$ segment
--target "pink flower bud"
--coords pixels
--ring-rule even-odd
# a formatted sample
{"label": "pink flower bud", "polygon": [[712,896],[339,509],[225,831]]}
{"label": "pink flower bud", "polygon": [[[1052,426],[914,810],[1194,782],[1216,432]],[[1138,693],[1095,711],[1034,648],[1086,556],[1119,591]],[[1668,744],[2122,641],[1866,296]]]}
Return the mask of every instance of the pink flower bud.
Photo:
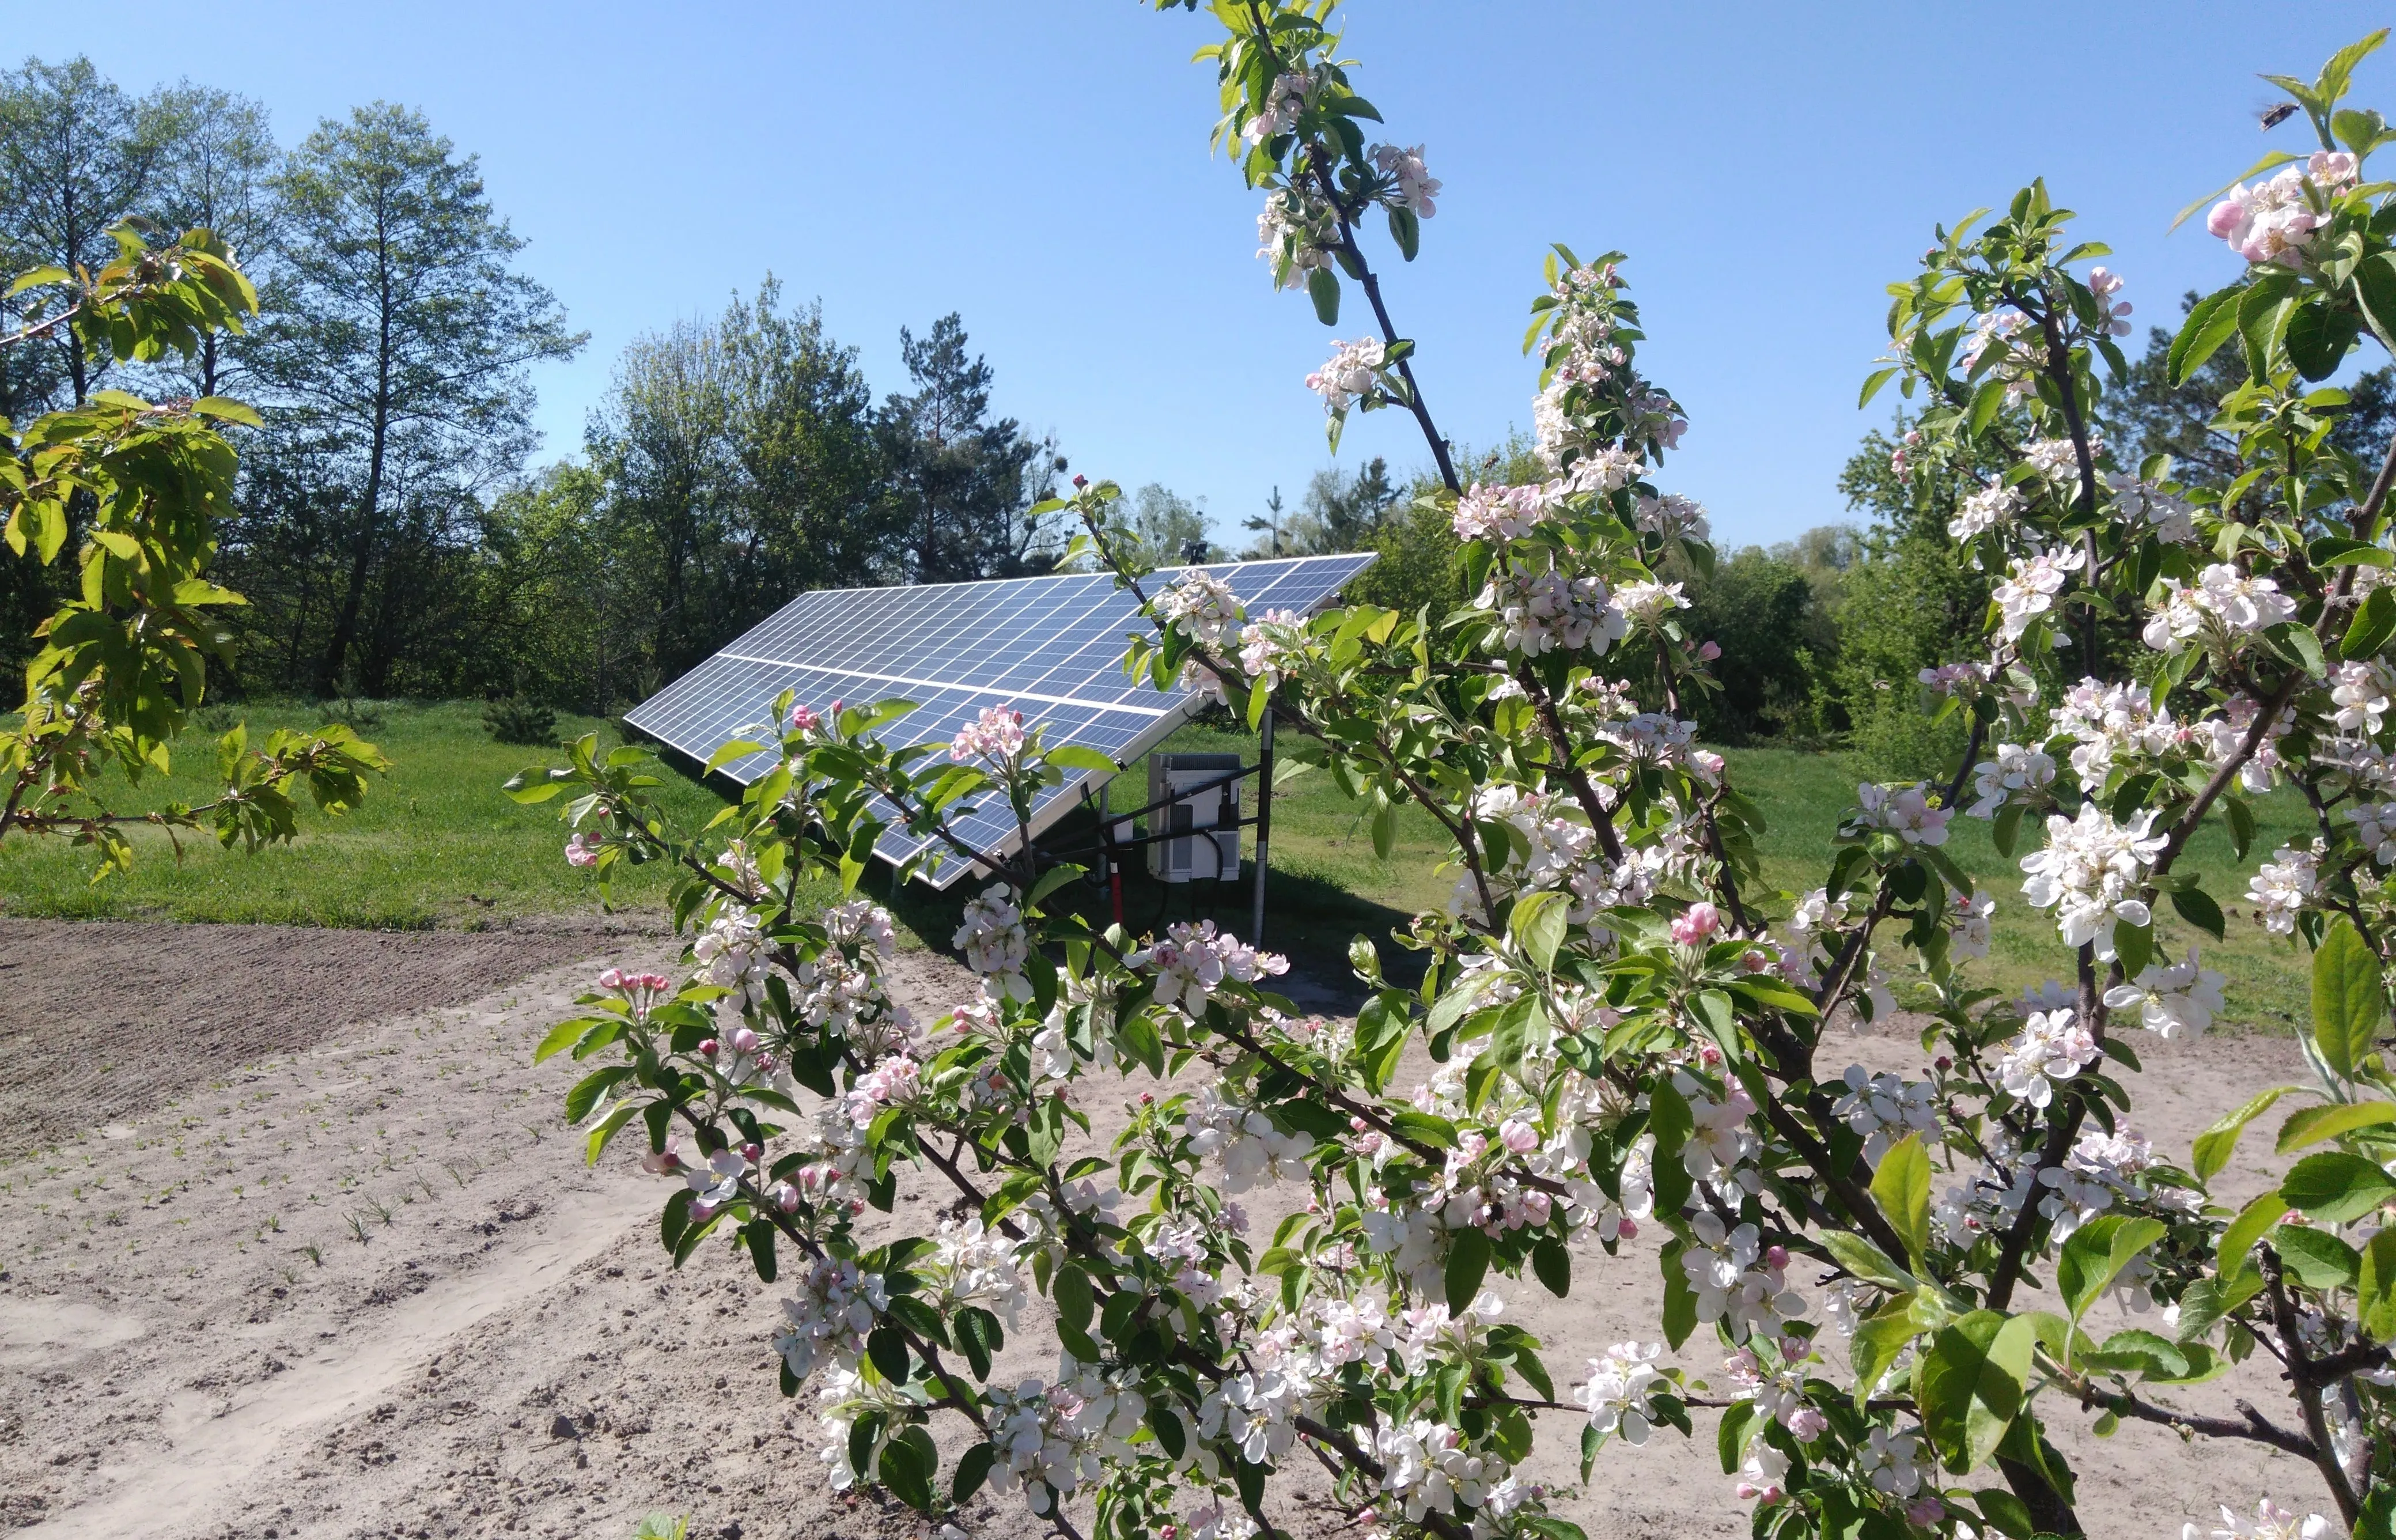
{"label": "pink flower bud", "polygon": [[1697,651],[1697,657],[1702,661],[1710,662],[1721,658],[1722,649],[1716,641],[1709,640],[1700,644]]}
{"label": "pink flower bud", "polygon": [[797,1189],[786,1182],[775,1184],[768,1193],[769,1200],[779,1212],[789,1214],[795,1212],[801,1203],[801,1197]]}
{"label": "pink flower bud", "polygon": [[1952,1063],[1951,1055],[1940,1055],[1934,1059],[1934,1067],[1938,1070],[1943,1072],[1951,1069]]}
{"label": "pink flower bud", "polygon": [[790,729],[793,732],[805,732],[815,729],[821,720],[812,709],[803,704],[793,706],[790,719]]}
{"label": "pink flower bud", "polygon": [[[1087,486],[1087,480],[1085,475],[1077,473],[1072,477],[1072,485],[1077,490]],[[1165,1540],[1171,1540],[1169,1534]]]}
{"label": "pink flower bud", "polygon": [[1627,1241],[1635,1239],[1639,1233],[1639,1227],[1636,1220],[1627,1215],[1620,1220],[1617,1229],[1619,1239]]}
{"label": "pink flower bud", "polygon": [[735,1029],[730,1035],[729,1042],[735,1053],[747,1054],[752,1053],[759,1046],[761,1040],[754,1030],[744,1026]]}
{"label": "pink flower bud", "polygon": [[1694,946],[1702,944],[1720,928],[1721,914],[1716,906],[1707,901],[1699,901],[1675,919],[1671,927],[1672,938],[1682,945]]}
{"label": "pink flower bud", "polygon": [[1785,1270],[1790,1261],[1790,1254],[1784,1246],[1775,1244],[1764,1252],[1764,1259],[1768,1268],[1776,1271]]}
{"label": "pink flower bud", "polygon": [[712,1217],[717,1211],[717,1205],[702,1199],[694,1201],[690,1206],[689,1213],[693,1223],[703,1222]]}
{"label": "pink flower bud", "polygon": [[1140,1106],[1149,1106],[1154,1104],[1153,1093],[1144,1092],[1140,1094],[1139,1102]]}
{"label": "pink flower bud", "polygon": [[741,1153],[745,1161],[752,1164],[757,1162],[762,1155],[762,1147],[754,1142],[744,1144],[741,1148]]}
{"label": "pink flower bud", "polygon": [[1477,1161],[1487,1151],[1488,1139],[1476,1130],[1466,1130],[1459,1138],[1459,1151],[1467,1162]]}
{"label": "pink flower bud", "polygon": [[844,709],[845,701],[836,697],[831,704],[828,715],[836,720]]}
{"label": "pink flower bud", "polygon": [[1742,954],[1740,961],[1742,968],[1748,973],[1760,973],[1771,966],[1771,957],[1760,949],[1750,949]]}
{"label": "pink flower bud", "polygon": [[1820,1412],[1809,1406],[1800,1408],[1790,1415],[1787,1425],[1790,1433],[1801,1442],[1812,1442],[1827,1427],[1827,1419]]}
{"label": "pink flower bud", "polygon": [[672,1149],[648,1153],[642,1158],[641,1164],[644,1170],[655,1175],[670,1175],[677,1173],[683,1167],[679,1156]]}
{"label": "pink flower bud", "polygon": [[1709,1069],[1718,1068],[1724,1059],[1720,1046],[1709,1042],[1697,1044],[1697,1055],[1700,1065]]}
{"label": "pink flower bud", "polygon": [[1361,1116],[1351,1116],[1349,1122],[1352,1132],[1359,1134],[1364,1133],[1369,1125]]}
{"label": "pink flower bud", "polygon": [[1924,1493],[1915,1498],[1904,1510],[1909,1521],[1923,1528],[1935,1527],[1942,1521],[1946,1513],[1942,1503],[1937,1496]]}
{"label": "pink flower bud", "polygon": [[711,1038],[700,1041],[696,1051],[703,1057],[712,1059],[717,1055],[720,1050],[720,1045],[717,1040]]}
{"label": "pink flower bud", "polygon": [[2246,207],[2238,198],[2229,198],[2217,203],[2207,214],[2207,231],[2216,237],[2227,239],[2243,220]]}
{"label": "pink flower bud", "polygon": [[1500,1126],[1499,1136],[1506,1148],[1518,1155],[1528,1153],[1538,1147],[1539,1139],[1537,1128],[1520,1119],[1509,1119]]}
{"label": "pink flower bud", "polygon": [[1533,1226],[1545,1226],[1552,1211],[1552,1199],[1549,1193],[1536,1189],[1524,1195],[1522,1201],[1526,1223]]}

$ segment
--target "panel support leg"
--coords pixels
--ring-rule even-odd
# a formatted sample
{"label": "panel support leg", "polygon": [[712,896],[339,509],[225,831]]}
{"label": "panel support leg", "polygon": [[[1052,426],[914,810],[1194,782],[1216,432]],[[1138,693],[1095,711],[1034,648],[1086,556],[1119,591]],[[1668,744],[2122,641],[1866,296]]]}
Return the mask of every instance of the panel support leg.
{"label": "panel support leg", "polygon": [[1268,707],[1261,724],[1254,868],[1251,934],[1247,939],[1251,947],[1261,945],[1265,906],[1274,760],[1273,756],[1274,713]]}

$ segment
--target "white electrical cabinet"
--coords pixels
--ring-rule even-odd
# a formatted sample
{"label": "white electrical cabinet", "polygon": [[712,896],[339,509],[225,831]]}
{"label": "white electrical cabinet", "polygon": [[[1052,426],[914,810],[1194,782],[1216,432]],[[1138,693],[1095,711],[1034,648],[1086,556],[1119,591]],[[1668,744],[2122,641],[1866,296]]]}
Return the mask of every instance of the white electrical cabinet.
{"label": "white electrical cabinet", "polygon": [[1245,763],[1238,754],[1158,754],[1149,757],[1149,802],[1160,838],[1147,846],[1150,875],[1170,884],[1198,880],[1236,880],[1240,873],[1240,781],[1234,778]]}

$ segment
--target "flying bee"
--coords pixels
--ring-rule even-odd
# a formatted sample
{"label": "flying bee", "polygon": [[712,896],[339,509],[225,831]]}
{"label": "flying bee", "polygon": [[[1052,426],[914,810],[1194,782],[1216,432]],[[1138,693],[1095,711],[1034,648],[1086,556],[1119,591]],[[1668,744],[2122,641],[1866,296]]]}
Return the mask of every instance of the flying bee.
{"label": "flying bee", "polygon": [[2284,101],[2270,105],[2258,111],[2257,115],[2260,131],[2268,132],[2297,112],[2298,104],[2292,101]]}

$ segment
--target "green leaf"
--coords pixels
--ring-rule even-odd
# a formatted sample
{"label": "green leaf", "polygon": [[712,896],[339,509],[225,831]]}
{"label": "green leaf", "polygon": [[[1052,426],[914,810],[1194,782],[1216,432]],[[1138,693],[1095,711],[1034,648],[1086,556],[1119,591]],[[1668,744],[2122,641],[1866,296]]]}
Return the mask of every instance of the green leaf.
{"label": "green leaf", "polygon": [[1886,1372],[1909,1344],[1925,1329],[1914,1314],[1910,1297],[1901,1297],[1858,1324],[1850,1343],[1851,1361],[1856,1378],[1853,1396],[1859,1409],[1866,1403]]}
{"label": "green leaf", "polygon": [[1916,1278],[1867,1241],[1848,1230],[1824,1229],[1818,1239],[1843,1268],[1858,1279],[1909,1293],[1919,1286]]}
{"label": "green leaf", "polygon": [[1069,1263],[1058,1271],[1052,1286],[1052,1294],[1060,1320],[1076,1330],[1085,1332],[1094,1311],[1095,1298],[1090,1279],[1079,1265]]}
{"label": "green leaf", "polygon": [[2200,888],[2191,884],[2171,890],[2170,898],[2174,908],[2186,922],[2219,940],[2226,938],[2226,919],[2218,904]]}
{"label": "green leaf", "polygon": [[1717,1433],[1718,1454],[1724,1474],[1731,1474],[1738,1470],[1745,1458],[1746,1434],[1755,1416],[1755,1406],[1751,1401],[1738,1401],[1724,1410]]}
{"label": "green leaf", "polygon": [[961,1456],[952,1479],[951,1496],[952,1502],[961,1506],[971,1498],[984,1483],[996,1460],[997,1452],[994,1445],[985,1441],[969,1447]]}
{"label": "green leaf", "polygon": [[711,776],[726,764],[752,754],[763,751],[765,745],[747,739],[734,738],[724,743],[709,757],[703,768],[702,776]]}
{"label": "green leaf", "polygon": [[2353,282],[2364,318],[2383,345],[2396,352],[2396,253],[2382,251],[2365,259],[2354,272]]}
{"label": "green leaf", "polygon": [[1905,1244],[1910,1260],[1919,1268],[1925,1255],[1929,1239],[1931,1175],[1929,1159],[1918,1135],[1910,1134],[1884,1154],[1871,1184],[1871,1194]]}
{"label": "green leaf", "polygon": [[2327,1230],[2284,1224],[2271,1232],[2269,1242],[2280,1256],[2285,1268],[2305,1287],[2319,1290],[2342,1288],[2357,1284],[2363,1260],[2355,1249]]}
{"label": "green leaf", "polygon": [[1531,1258],[1535,1273],[1541,1284],[1560,1299],[1568,1295],[1572,1271],[1570,1256],[1564,1245],[1550,1235],[1541,1239],[1533,1248]]}
{"label": "green leaf", "polygon": [[2376,1162],[2344,1151],[2323,1151],[2298,1161],[2280,1185],[2280,1198],[2317,1221],[2342,1225],[2367,1215],[2396,1196],[2396,1180]]}
{"label": "green leaf", "polygon": [[2297,1088],[2291,1086],[2279,1086],[2258,1093],[2241,1108],[2216,1122],[2195,1140],[2193,1149],[2193,1173],[2202,1180],[2208,1181],[2228,1164],[2244,1128],[2283,1096]]}
{"label": "green leaf", "polygon": [[2252,1199],[2224,1230],[2217,1246],[2217,1264],[2220,1277],[2235,1276],[2254,1244],[2289,1212],[2289,1203],[2275,1189]]}
{"label": "green leaf", "polygon": [[2314,956],[2312,973],[2313,1040],[2323,1058],[2341,1078],[2351,1080],[2357,1065],[2370,1053],[2388,1014],[2378,959],[2347,917],[2339,916],[2332,923]]}
{"label": "green leaf", "polygon": [[2375,1341],[2386,1343],[2396,1339],[2396,1230],[2383,1229],[2375,1234],[2363,1250],[2357,1287],[2357,1320],[2363,1332]]}
{"label": "green leaf", "polygon": [[1044,756],[1048,763],[1064,769],[1088,771],[1102,775],[1113,775],[1122,768],[1116,762],[1099,750],[1080,745],[1067,744],[1046,750]]}
{"label": "green leaf", "polygon": [[2064,1245],[2057,1267],[2057,1285],[2075,1323],[2132,1259],[2169,1233],[2165,1224],[2148,1218],[2106,1214],[2081,1226]]}
{"label": "green leaf", "polygon": [[1459,1147],[1459,1140],[1456,1125],[1444,1117],[1412,1109],[1403,1109],[1391,1114],[1391,1122],[1398,1133],[1413,1142],[1452,1150]]}
{"label": "green leaf", "polygon": [[1568,895],[1551,890],[1530,893],[1516,900],[1509,921],[1509,932],[1543,973],[1552,971],[1554,959],[1565,936],[1571,902]]}
{"label": "green leaf", "polygon": [[1469,1227],[1451,1232],[1450,1249],[1444,1271],[1445,1295],[1451,1315],[1460,1315],[1471,1306],[1484,1281],[1490,1260],[1490,1247],[1487,1236],[1477,1228]]}
{"label": "green leaf", "polygon": [[1867,379],[1862,387],[1858,401],[1858,410],[1868,405],[1870,401],[1898,371],[1897,366],[1890,365],[1873,372]]}
{"label": "green leaf", "polygon": [[552,1028],[544,1037],[537,1048],[533,1062],[539,1063],[577,1042],[597,1024],[591,1018],[583,1017],[567,1020]]}
{"label": "green leaf", "polygon": [[1984,1488],[1973,1494],[1984,1518],[2009,1540],[2034,1540],[2040,1533],[2040,1527],[2025,1503],[2012,1493],[2001,1488]]}
{"label": "green leaf", "polygon": [[2348,659],[2363,659],[2376,656],[2396,635],[2396,589],[2383,587],[2374,589],[2360,606],[2340,644],[2341,656]]}
{"label": "green leaf", "polygon": [[2243,290],[2233,285],[2201,299],[2189,314],[2170,348],[2168,363],[2174,384],[2183,384],[2237,331],[2239,300]]}
{"label": "green leaf", "polygon": [[937,1449],[926,1431],[922,1427],[910,1427],[884,1446],[879,1466],[881,1483],[896,1496],[920,1512],[930,1513],[935,1506],[930,1482],[937,1471],[938,1460]]}
{"label": "green leaf", "polygon": [[1663,1248],[1660,1255],[1664,1296],[1662,1321],[1668,1344],[1677,1350],[1694,1331],[1697,1318],[1697,1297],[1684,1269],[1678,1264],[1684,1245],[1676,1241]]}
{"label": "green leaf", "polygon": [[910,1377],[910,1355],[904,1337],[897,1328],[885,1324],[877,1327],[868,1334],[866,1346],[867,1356],[885,1379],[895,1386],[905,1385]]}
{"label": "green leaf", "polygon": [[967,1307],[959,1312],[952,1328],[955,1339],[978,1379],[988,1380],[992,1356],[1003,1345],[1003,1329],[992,1312],[978,1307]]}
{"label": "green leaf", "polygon": [[2275,1148],[2283,1154],[2360,1129],[2396,1122],[2396,1106],[2380,1100],[2357,1103],[2329,1104],[2308,1107],[2294,1112],[2282,1125]]}
{"label": "green leaf", "polygon": [[1340,302],[1340,287],[1337,277],[1326,268],[1316,268],[1310,272],[1307,286],[1319,320],[1325,326],[1337,325]]}
{"label": "green leaf", "polygon": [[1922,1360],[1916,1384],[1923,1425],[1950,1473],[1962,1476],[1987,1462],[2020,1411],[2024,1387],[2036,1348],[2035,1324],[2027,1317],[2007,1318],[1990,1310],[1975,1310],[1938,1333]]}

